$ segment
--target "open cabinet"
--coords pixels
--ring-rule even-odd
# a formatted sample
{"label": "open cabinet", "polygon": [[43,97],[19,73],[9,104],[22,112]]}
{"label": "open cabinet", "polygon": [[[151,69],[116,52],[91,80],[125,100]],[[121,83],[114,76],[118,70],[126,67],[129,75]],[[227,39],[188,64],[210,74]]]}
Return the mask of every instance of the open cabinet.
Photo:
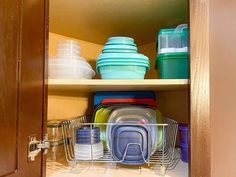
{"label": "open cabinet", "polygon": [[[96,91],[154,91],[157,99],[158,105],[156,109],[160,110],[163,115],[170,118],[179,123],[185,123],[189,124],[190,108],[189,100],[190,86],[189,79],[160,79],[157,70],[155,70],[155,61],[157,54],[156,43],[158,31],[162,28],[173,28],[180,24],[189,22],[188,1],[160,1],[156,2],[152,1],[132,1],[128,2],[124,1],[115,2],[101,1],[70,1],[66,3],[58,0],[53,0],[49,6],[49,62],[59,57],[60,48],[58,49],[62,43],[69,39],[76,41],[80,44],[80,56],[84,57],[96,71],[96,61],[103,48],[105,43],[110,36],[126,36],[134,38],[138,48],[138,52],[147,56],[150,61],[150,70],[147,72],[144,80],[102,80],[97,73],[93,79],[50,79],[50,71],[49,69],[48,92],[48,121],[61,120],[67,124],[72,123],[66,121],[81,116],[94,114],[93,98]],[[56,160],[56,164],[52,159],[50,149],[49,151],[46,176],[59,176],[65,173],[69,175],[92,176],[116,175],[119,172],[126,176],[130,173],[134,176],[141,174],[147,176],[158,176],[162,173],[165,173],[165,168],[169,168],[166,172],[168,176],[183,177],[188,177],[188,163],[184,163],[180,159],[179,149],[172,153],[167,153],[170,149],[164,150],[160,150],[153,155],[148,162],[143,165],[129,166],[131,165],[122,166],[114,162],[113,158],[108,158],[106,153],[111,154],[105,150],[102,158],[97,160],[95,159],[85,163],[81,160],[76,160],[76,166],[73,162],[75,149],[65,145],[66,153],[59,154],[53,153]],[[169,141],[175,141],[176,133],[177,129],[174,125],[172,134],[166,134],[172,136]],[[76,136],[64,131],[64,139],[71,139],[71,136]],[[62,126],[62,130],[70,129],[70,126],[66,127]],[[179,148],[179,144],[176,143],[172,148]],[[62,168],[61,170],[52,170],[58,166]],[[72,150],[71,154],[66,151],[71,148]],[[165,160],[161,161],[163,152]],[[68,160],[71,162],[63,162],[63,156],[65,161]],[[154,169],[155,165],[160,169]],[[150,163],[150,168],[146,165]],[[132,10],[129,6],[133,6]],[[85,122],[90,122],[90,119]],[[173,142],[166,142],[170,144]],[[67,169],[74,169],[71,171]],[[95,124],[94,126],[100,126]],[[161,128],[165,129],[165,126]],[[162,163],[167,165],[161,165]]]}
{"label": "open cabinet", "polygon": [[[223,1],[219,0],[161,1],[88,1],[65,1],[57,0],[47,1],[37,0],[33,1],[29,0],[13,1],[2,0],[0,4],[0,21],[4,23],[1,27],[0,47],[2,55],[0,67],[0,77],[2,86],[0,112],[1,127],[0,136],[2,143],[0,147],[0,176],[14,177],[69,176],[105,176],[104,171],[97,171],[92,169],[84,173],[77,174],[76,168],[71,174],[70,170],[59,173],[67,168],[67,164],[51,166],[47,165],[45,153],[48,145],[45,137],[47,120],[60,119],[68,119],[79,115],[90,114],[94,111],[91,106],[94,92],[104,90],[151,90],[156,92],[159,108],[165,115],[169,116],[177,121],[190,124],[190,160],[188,165],[182,164],[173,170],[167,171],[167,176],[174,177],[178,176],[205,177],[235,177],[234,159],[236,159],[234,151],[236,145],[234,140],[235,111],[235,62],[235,37],[236,25],[234,21],[236,5],[233,0]],[[81,55],[87,59],[93,67],[107,36],[120,35],[135,37],[139,46],[139,52],[147,55],[150,59],[152,67],[145,80],[128,81],[124,80],[114,81],[101,80],[96,76],[94,80],[48,80],[47,71],[48,58],[55,54],[55,46],[57,42],[68,37],[80,40],[81,48]],[[184,80],[161,80],[153,68],[156,53],[155,46],[156,35],[160,28],[173,27],[181,23],[188,23],[190,30],[190,79]],[[153,176],[154,174],[144,168],[130,172],[128,167],[121,167],[117,169],[112,169],[112,175],[127,176]],[[55,9],[61,18],[54,18],[56,26],[51,31],[49,13],[54,14],[48,3],[57,5]],[[85,25],[79,32],[69,22],[74,22]],[[76,17],[67,15],[75,11],[75,12],[85,18],[77,21]],[[102,16],[101,9],[111,10],[109,16]],[[98,25],[102,23],[96,30],[92,29],[92,22]],[[61,20],[67,17],[65,25],[61,25]],[[146,28],[138,26],[140,24],[150,25]],[[228,72],[222,72],[223,65]],[[108,4],[106,8],[102,8],[104,3]],[[71,10],[68,10],[67,4],[71,5]],[[129,24],[136,20],[135,26]],[[224,117],[224,126],[222,126],[222,117]],[[156,12],[160,18],[155,19]],[[127,29],[123,29],[123,25],[127,25]],[[133,12],[130,19],[129,12]],[[108,29],[109,21],[112,25]],[[36,151],[38,155],[33,158]],[[79,7],[81,12],[76,12]],[[222,46],[222,41],[226,41]]]}

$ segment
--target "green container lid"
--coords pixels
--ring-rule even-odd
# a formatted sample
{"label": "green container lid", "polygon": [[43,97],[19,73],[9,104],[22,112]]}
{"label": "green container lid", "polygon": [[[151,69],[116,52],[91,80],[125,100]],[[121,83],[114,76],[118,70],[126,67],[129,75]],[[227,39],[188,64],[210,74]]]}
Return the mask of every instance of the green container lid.
{"label": "green container lid", "polygon": [[160,60],[164,60],[179,59],[189,59],[189,52],[177,52],[173,53],[162,53],[157,56],[155,62],[155,70],[158,66],[159,59]]}

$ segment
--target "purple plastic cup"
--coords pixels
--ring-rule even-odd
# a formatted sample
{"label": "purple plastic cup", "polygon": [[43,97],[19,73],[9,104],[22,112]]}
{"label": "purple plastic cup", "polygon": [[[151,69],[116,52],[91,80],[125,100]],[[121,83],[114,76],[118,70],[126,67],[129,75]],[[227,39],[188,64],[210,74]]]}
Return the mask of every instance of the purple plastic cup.
{"label": "purple plastic cup", "polygon": [[179,124],[178,128],[179,130],[179,138],[180,144],[183,144],[188,145],[189,143],[189,129],[188,124]]}
{"label": "purple plastic cup", "polygon": [[184,144],[180,144],[181,154],[181,160],[184,162],[188,163],[189,156],[188,151],[189,148],[188,145]]}

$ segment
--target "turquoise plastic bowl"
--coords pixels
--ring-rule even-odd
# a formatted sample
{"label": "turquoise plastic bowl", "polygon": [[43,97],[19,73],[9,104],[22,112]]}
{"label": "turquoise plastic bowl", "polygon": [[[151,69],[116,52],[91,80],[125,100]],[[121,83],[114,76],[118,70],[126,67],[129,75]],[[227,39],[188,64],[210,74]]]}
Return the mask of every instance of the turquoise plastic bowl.
{"label": "turquoise plastic bowl", "polygon": [[98,73],[100,73],[102,79],[108,80],[112,79],[117,80],[121,79],[126,80],[133,80],[144,79],[147,69],[145,66],[127,66],[129,65],[119,66],[103,65],[98,68]]}
{"label": "turquoise plastic bowl", "polygon": [[111,49],[107,49],[109,50],[104,50],[101,52],[106,53],[137,53],[137,51],[135,50],[117,50],[113,49],[115,50]]}
{"label": "turquoise plastic bowl", "polygon": [[136,53],[103,53],[99,55],[98,59],[135,59],[146,60],[144,59],[148,60],[148,57],[142,54]]}
{"label": "turquoise plastic bowl", "polygon": [[122,44],[133,46],[136,46],[135,42],[134,44],[134,39],[129,37],[126,37],[118,36],[116,37],[110,37],[107,42],[106,45],[111,45],[116,44],[120,45],[119,44],[123,45]]}
{"label": "turquoise plastic bowl", "polygon": [[118,63],[116,62],[120,63],[119,62],[123,63],[132,62],[132,63],[135,62],[140,63],[144,63],[149,64],[150,63],[149,60],[145,60],[133,59],[98,59],[96,62],[96,64],[104,63],[108,62],[112,63],[110,62]]}
{"label": "turquoise plastic bowl", "polygon": [[99,67],[106,66],[122,66],[120,67],[125,66],[132,66],[130,67],[134,66],[137,66],[146,67],[146,70],[149,70],[150,69],[150,65],[149,63],[145,63],[131,62],[115,62],[117,63],[111,62],[103,62],[105,63],[100,63],[96,65],[96,69],[98,72],[99,68]]}
{"label": "turquoise plastic bowl", "polygon": [[129,42],[133,42],[134,44],[134,39],[130,37],[119,36],[116,36],[108,38],[109,43],[110,42],[115,42],[113,41],[118,42],[124,42],[122,41]]}
{"label": "turquoise plastic bowl", "polygon": [[124,45],[105,45],[103,49],[104,50],[132,50],[137,51],[138,50],[136,46]]}
{"label": "turquoise plastic bowl", "polygon": [[118,42],[106,42],[105,45],[123,45],[136,46],[134,47],[138,46],[134,43],[132,42],[126,42],[122,41],[124,42],[120,41],[116,41]]}
{"label": "turquoise plastic bowl", "polygon": [[102,51],[104,53],[137,53],[138,50],[136,46],[126,45],[105,45]]}

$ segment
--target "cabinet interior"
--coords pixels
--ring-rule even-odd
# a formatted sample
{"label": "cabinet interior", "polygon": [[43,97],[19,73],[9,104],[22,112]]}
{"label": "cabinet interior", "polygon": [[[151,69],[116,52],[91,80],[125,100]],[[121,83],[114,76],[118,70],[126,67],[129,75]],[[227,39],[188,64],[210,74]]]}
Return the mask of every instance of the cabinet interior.
{"label": "cabinet interior", "polygon": [[[179,24],[188,22],[188,8],[187,0],[182,0],[174,1],[170,0],[140,1],[133,0],[129,1],[122,0],[118,1],[109,1],[103,0],[97,1],[71,0],[67,1],[59,0],[54,0],[50,2],[49,35],[49,59],[55,57],[56,53],[56,47],[58,42],[68,39],[78,40],[81,48],[81,56],[85,58],[92,66],[96,71],[96,59],[101,52],[104,44],[109,36],[129,36],[134,38],[138,45],[139,52],[149,57],[151,66],[150,71],[146,74],[145,79],[159,79],[158,71],[154,69],[154,62],[157,54],[156,47],[156,40],[158,32],[160,28],[172,28]],[[82,115],[91,115],[93,112],[93,96],[94,92],[87,92],[72,90],[50,90],[49,84],[48,99],[48,120],[69,119]],[[189,90],[187,86],[187,89],[167,90],[155,90],[158,104],[158,108],[164,115],[173,119],[180,123],[189,123]],[[94,79],[99,79],[97,73]]]}

